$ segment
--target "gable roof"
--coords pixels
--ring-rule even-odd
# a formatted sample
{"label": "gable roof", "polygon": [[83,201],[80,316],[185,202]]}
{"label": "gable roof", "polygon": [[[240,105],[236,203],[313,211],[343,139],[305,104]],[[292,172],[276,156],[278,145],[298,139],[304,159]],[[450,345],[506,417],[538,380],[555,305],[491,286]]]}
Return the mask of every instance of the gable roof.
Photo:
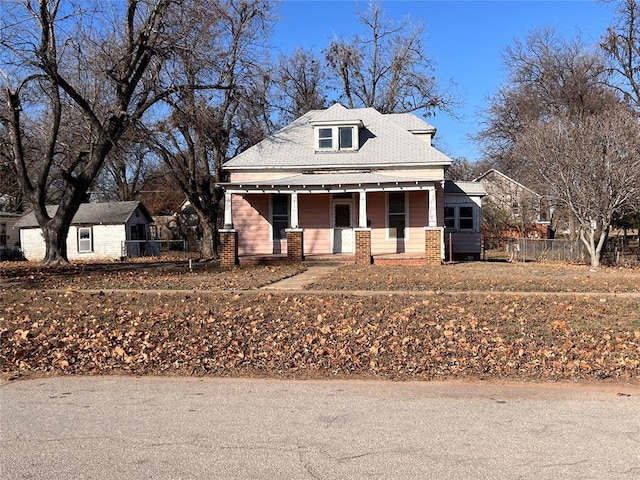
{"label": "gable roof", "polygon": [[[81,204],[72,221],[72,225],[83,224],[97,225],[104,224],[124,224],[132,217],[138,208],[150,223],[152,218],[142,203],[138,201],[126,201],[121,202],[85,203]],[[37,220],[34,213],[31,212],[24,215],[16,222],[15,227],[26,228],[39,227]],[[58,205],[48,205],[46,208],[48,214],[51,218],[57,212]]]}
{"label": "gable roof", "polygon": [[[224,167],[230,171],[247,170],[309,170],[361,168],[372,167],[402,167],[436,165],[450,166],[451,159],[409,131],[424,132],[434,130],[430,125],[410,114],[384,115],[372,108],[348,109],[338,103],[325,110],[312,110],[271,136],[226,162]],[[363,126],[359,133],[359,149],[356,151],[316,152],[312,123],[337,122],[348,122],[362,121]]]}
{"label": "gable roof", "polygon": [[521,188],[539,197],[542,196],[541,195],[529,188],[517,181],[503,173],[495,169],[490,169],[473,180],[473,182],[480,182],[487,177],[494,174],[499,176]]}

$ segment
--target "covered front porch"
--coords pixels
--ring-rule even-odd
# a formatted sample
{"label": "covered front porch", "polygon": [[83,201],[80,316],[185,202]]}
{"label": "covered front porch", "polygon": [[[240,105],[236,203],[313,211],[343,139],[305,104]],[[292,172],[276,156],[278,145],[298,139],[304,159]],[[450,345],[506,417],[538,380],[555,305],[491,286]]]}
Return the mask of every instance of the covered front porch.
{"label": "covered front porch", "polygon": [[221,231],[221,260],[223,265],[266,263],[300,262],[310,258],[323,258],[368,264],[402,260],[407,262],[440,263],[443,257],[443,231],[438,206],[442,204],[442,192],[438,182],[431,180],[389,176],[370,173],[344,174],[337,175],[325,174],[307,174],[264,182],[237,181],[226,185],[224,219],[225,226]]}

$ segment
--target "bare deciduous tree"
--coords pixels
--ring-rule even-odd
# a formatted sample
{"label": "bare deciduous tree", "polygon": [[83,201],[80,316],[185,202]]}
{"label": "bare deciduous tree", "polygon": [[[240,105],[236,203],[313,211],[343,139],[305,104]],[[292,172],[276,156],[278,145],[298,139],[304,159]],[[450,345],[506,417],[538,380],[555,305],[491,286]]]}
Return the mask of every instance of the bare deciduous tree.
{"label": "bare deciduous tree", "polygon": [[365,27],[366,35],[356,35],[350,40],[336,38],[324,52],[342,97],[349,108],[362,107],[372,107],[383,113],[401,113],[422,110],[427,116],[437,110],[450,111],[455,104],[452,94],[440,88],[433,74],[433,63],[425,54],[425,48],[422,41],[423,27],[412,25],[408,19],[397,24],[385,18],[379,1],[371,1],[368,10],[359,12],[359,22]]}
{"label": "bare deciduous tree", "polygon": [[[150,127],[147,136],[155,150],[161,157],[198,216],[202,259],[211,259],[217,256],[217,232],[219,213],[225,191],[218,185],[226,180],[223,165],[225,161],[261,140],[270,128],[270,118],[266,99],[269,79],[262,60],[266,55],[264,41],[269,29],[272,4],[265,0],[200,2],[184,1],[185,8],[174,23],[176,29],[184,31],[187,42],[174,49],[173,74],[182,79],[189,88],[163,100],[171,115]],[[200,84],[215,84],[228,86],[215,92],[200,91],[195,87]]]}
{"label": "bare deciduous tree", "polygon": [[296,119],[311,110],[327,108],[327,78],[322,59],[316,58],[311,51],[298,48],[290,55],[281,55],[274,75],[277,91],[277,109],[281,111],[282,121],[287,123]]}
{"label": "bare deciduous tree", "polygon": [[587,113],[577,117],[566,113],[532,123],[516,140],[516,154],[524,158],[539,177],[548,186],[552,201],[567,208],[579,225],[579,236],[589,253],[592,266],[599,266],[601,253],[611,225],[615,218],[640,197],[640,125],[636,116],[624,105],[617,104],[593,113]]}
{"label": "bare deciduous tree", "polygon": [[[11,156],[26,203],[34,212],[43,233],[46,245],[45,264],[67,262],[66,240],[72,219],[103,165],[106,157],[125,132],[160,99],[180,90],[180,86],[170,81],[170,77],[161,73],[171,47],[167,19],[172,8],[177,8],[179,2],[168,0],[129,0],[120,4],[78,4],[56,0],[24,0],[15,2],[2,19],[0,44],[3,67],[3,93],[7,108],[1,120],[11,144]],[[58,208],[53,216],[44,208],[54,189],[58,194]]]}

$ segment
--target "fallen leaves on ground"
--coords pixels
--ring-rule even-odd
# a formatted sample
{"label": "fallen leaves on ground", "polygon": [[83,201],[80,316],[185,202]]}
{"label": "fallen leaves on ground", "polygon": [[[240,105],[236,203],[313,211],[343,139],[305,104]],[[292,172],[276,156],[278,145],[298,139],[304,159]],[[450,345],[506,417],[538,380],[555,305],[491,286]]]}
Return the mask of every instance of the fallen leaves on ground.
{"label": "fallen leaves on ground", "polygon": [[409,294],[357,296],[344,294],[304,294],[253,292],[224,293],[80,292],[73,289],[58,292],[5,288],[0,306],[0,371],[7,375],[50,374],[102,374],[115,373],[320,378],[342,376],[371,376],[402,379],[437,379],[459,377],[549,380],[568,379],[613,379],[636,380],[640,377],[640,299],[611,297],[466,294],[413,295]]}

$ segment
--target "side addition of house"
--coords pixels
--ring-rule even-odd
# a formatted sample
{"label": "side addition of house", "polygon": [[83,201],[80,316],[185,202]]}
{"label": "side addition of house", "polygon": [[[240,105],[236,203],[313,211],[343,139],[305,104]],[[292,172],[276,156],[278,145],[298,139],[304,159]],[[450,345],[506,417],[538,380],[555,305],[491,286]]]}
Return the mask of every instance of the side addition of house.
{"label": "side addition of house", "polygon": [[[308,255],[352,256],[358,263],[370,263],[386,255],[417,258],[426,263],[439,264],[444,258],[444,210],[445,202],[444,173],[452,160],[431,145],[436,129],[412,114],[382,114],[372,108],[348,109],[338,103],[327,109],[311,111],[270,137],[227,162],[224,167],[230,174],[230,182],[225,185],[225,227],[221,232],[222,242],[221,261],[223,265],[233,265],[244,256],[284,256],[290,261],[301,261]],[[479,218],[479,204],[474,212],[474,218]]]}

